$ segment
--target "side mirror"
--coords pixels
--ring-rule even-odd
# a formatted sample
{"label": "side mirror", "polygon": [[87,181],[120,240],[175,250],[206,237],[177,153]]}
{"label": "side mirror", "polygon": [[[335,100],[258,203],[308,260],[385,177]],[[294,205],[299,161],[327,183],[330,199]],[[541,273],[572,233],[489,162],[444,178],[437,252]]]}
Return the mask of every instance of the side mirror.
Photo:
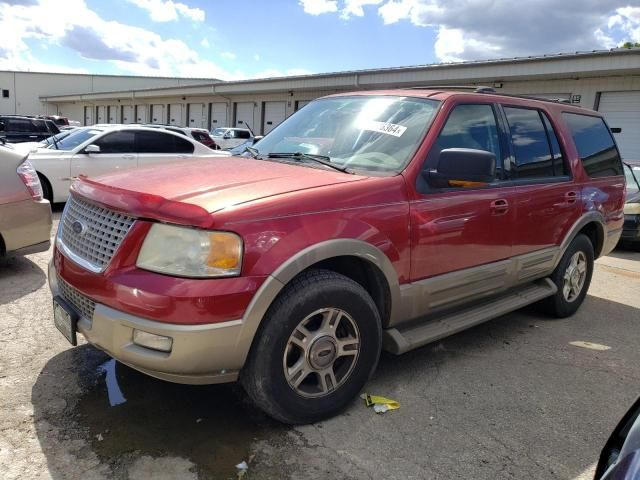
{"label": "side mirror", "polygon": [[474,187],[487,185],[495,180],[496,166],[496,160],[495,155],[491,152],[483,150],[460,148],[449,148],[441,151],[439,157],[437,169],[434,171],[428,171],[424,172],[427,180],[431,185],[438,188],[457,187]]}
{"label": "side mirror", "polygon": [[96,154],[101,152],[101,150],[99,146],[94,144],[91,144],[84,148],[84,153],[91,154]]}
{"label": "side mirror", "polygon": [[638,399],[628,412],[624,416],[611,435],[601,453],[595,474],[594,479],[599,480],[612,480],[617,478],[622,479],[635,477],[634,473],[640,471],[640,399]]}
{"label": "side mirror", "polygon": [[257,136],[253,138],[253,144],[257,143],[257,142],[263,138],[265,137],[263,136]]}

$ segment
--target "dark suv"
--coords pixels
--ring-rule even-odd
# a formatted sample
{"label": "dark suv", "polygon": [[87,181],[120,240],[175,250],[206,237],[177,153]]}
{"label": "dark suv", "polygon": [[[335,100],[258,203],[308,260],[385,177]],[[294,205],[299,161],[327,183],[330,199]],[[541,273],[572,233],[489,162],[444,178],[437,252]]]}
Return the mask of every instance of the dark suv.
{"label": "dark suv", "polygon": [[482,92],[463,92],[432,88],[349,93],[315,100],[277,126],[242,157],[209,158],[79,180],[72,185],[70,198],[61,219],[49,279],[54,298],[54,322],[73,344],[79,331],[89,342],[133,368],[168,381],[199,384],[240,380],[253,400],[276,419],[293,423],[312,422],[342,410],[359,392],[376,367],[381,350],[400,354],[538,301],[553,316],[568,317],[578,310],[588,291],[595,259],[612,251],[622,233],[625,184],[619,151],[600,113],[561,103]]}
{"label": "dark suv", "polygon": [[4,129],[1,133],[8,143],[31,142],[38,142],[61,132],[53,121],[47,119],[24,116],[2,115],[0,120],[4,125]]}

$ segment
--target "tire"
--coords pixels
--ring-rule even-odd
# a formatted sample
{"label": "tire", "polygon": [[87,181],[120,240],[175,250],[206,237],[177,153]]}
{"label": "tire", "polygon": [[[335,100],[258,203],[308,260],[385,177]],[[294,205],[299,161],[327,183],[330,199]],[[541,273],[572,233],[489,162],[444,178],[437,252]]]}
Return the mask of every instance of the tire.
{"label": "tire", "polygon": [[328,270],[311,270],[294,279],[270,307],[257,333],[247,362],[241,374],[241,383],[255,404],[273,418],[288,424],[312,423],[332,416],[343,410],[361,390],[375,369],[381,352],[382,331],[379,313],[372,299],[362,286],[347,277]]}
{"label": "tire", "polygon": [[[558,265],[550,277],[558,289],[557,293],[542,301],[542,306],[547,313],[558,318],[565,318],[574,314],[583,302],[586,295],[592,278],[594,262],[594,253],[593,246],[589,238],[583,234],[578,234],[568,247]],[[572,277],[576,267],[571,263],[577,260],[578,265],[584,263],[584,278],[576,280],[583,275],[579,273]],[[565,274],[570,278],[565,280]],[[567,295],[567,281],[569,293]]]}
{"label": "tire", "polygon": [[53,194],[51,186],[48,180],[42,174],[38,173],[38,175],[42,188],[43,194],[43,198],[47,200],[53,205]]}

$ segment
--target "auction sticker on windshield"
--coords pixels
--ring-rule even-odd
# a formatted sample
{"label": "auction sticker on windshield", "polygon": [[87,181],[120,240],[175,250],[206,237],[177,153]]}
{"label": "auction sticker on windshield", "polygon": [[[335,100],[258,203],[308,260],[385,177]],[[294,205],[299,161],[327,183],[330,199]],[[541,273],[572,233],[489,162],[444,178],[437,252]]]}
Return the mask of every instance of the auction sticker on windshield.
{"label": "auction sticker on windshield", "polygon": [[372,121],[367,121],[362,124],[361,127],[364,130],[368,130],[395,136],[397,137],[401,137],[408,127],[404,126],[386,122]]}

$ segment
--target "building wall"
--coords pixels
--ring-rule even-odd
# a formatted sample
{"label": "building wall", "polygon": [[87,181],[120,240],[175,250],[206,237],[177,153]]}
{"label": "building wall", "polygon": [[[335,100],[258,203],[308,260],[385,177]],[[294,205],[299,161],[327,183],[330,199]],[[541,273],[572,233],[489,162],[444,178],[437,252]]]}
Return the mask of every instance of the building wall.
{"label": "building wall", "polygon": [[[256,125],[251,125],[256,135],[263,133],[263,104],[268,101],[286,101],[286,116],[294,114],[297,102],[311,100],[326,95],[357,89],[357,87],[349,88],[342,87],[332,89],[291,91],[279,93],[249,93],[226,95],[203,95],[187,97],[177,89],[174,96],[123,98],[91,102],[68,102],[51,104],[48,108],[75,119],[83,121],[83,109],[85,105],[94,108],[99,105],[139,105],[164,104],[166,113],[168,104],[183,104],[184,117],[183,125],[187,126],[188,121],[186,105],[190,103],[204,103],[207,117],[207,125],[211,125],[208,115],[210,103],[224,102],[228,105],[228,126],[233,126],[234,103],[254,102],[254,117]],[[594,108],[598,92],[640,90],[640,76],[628,75],[626,76],[608,76],[578,79],[524,80],[501,82],[503,87],[496,87],[496,91],[515,94],[535,94],[539,95],[550,94],[565,94],[571,96],[580,95],[579,105],[588,108]],[[424,85],[425,81],[419,80],[414,85]],[[402,86],[411,86],[403,79]],[[164,123],[169,121],[165,118]]]}
{"label": "building wall", "polygon": [[0,71],[0,90],[9,90],[9,98],[3,98],[0,91],[0,114],[23,114],[27,115],[48,114],[63,114],[74,120],[82,121],[82,106],[66,105],[61,112],[55,104],[49,104],[40,101],[39,97],[45,93],[55,95],[96,92],[130,89],[136,89],[199,84],[212,81],[209,79],[185,79],[162,77],[144,77],[45,73]]}

